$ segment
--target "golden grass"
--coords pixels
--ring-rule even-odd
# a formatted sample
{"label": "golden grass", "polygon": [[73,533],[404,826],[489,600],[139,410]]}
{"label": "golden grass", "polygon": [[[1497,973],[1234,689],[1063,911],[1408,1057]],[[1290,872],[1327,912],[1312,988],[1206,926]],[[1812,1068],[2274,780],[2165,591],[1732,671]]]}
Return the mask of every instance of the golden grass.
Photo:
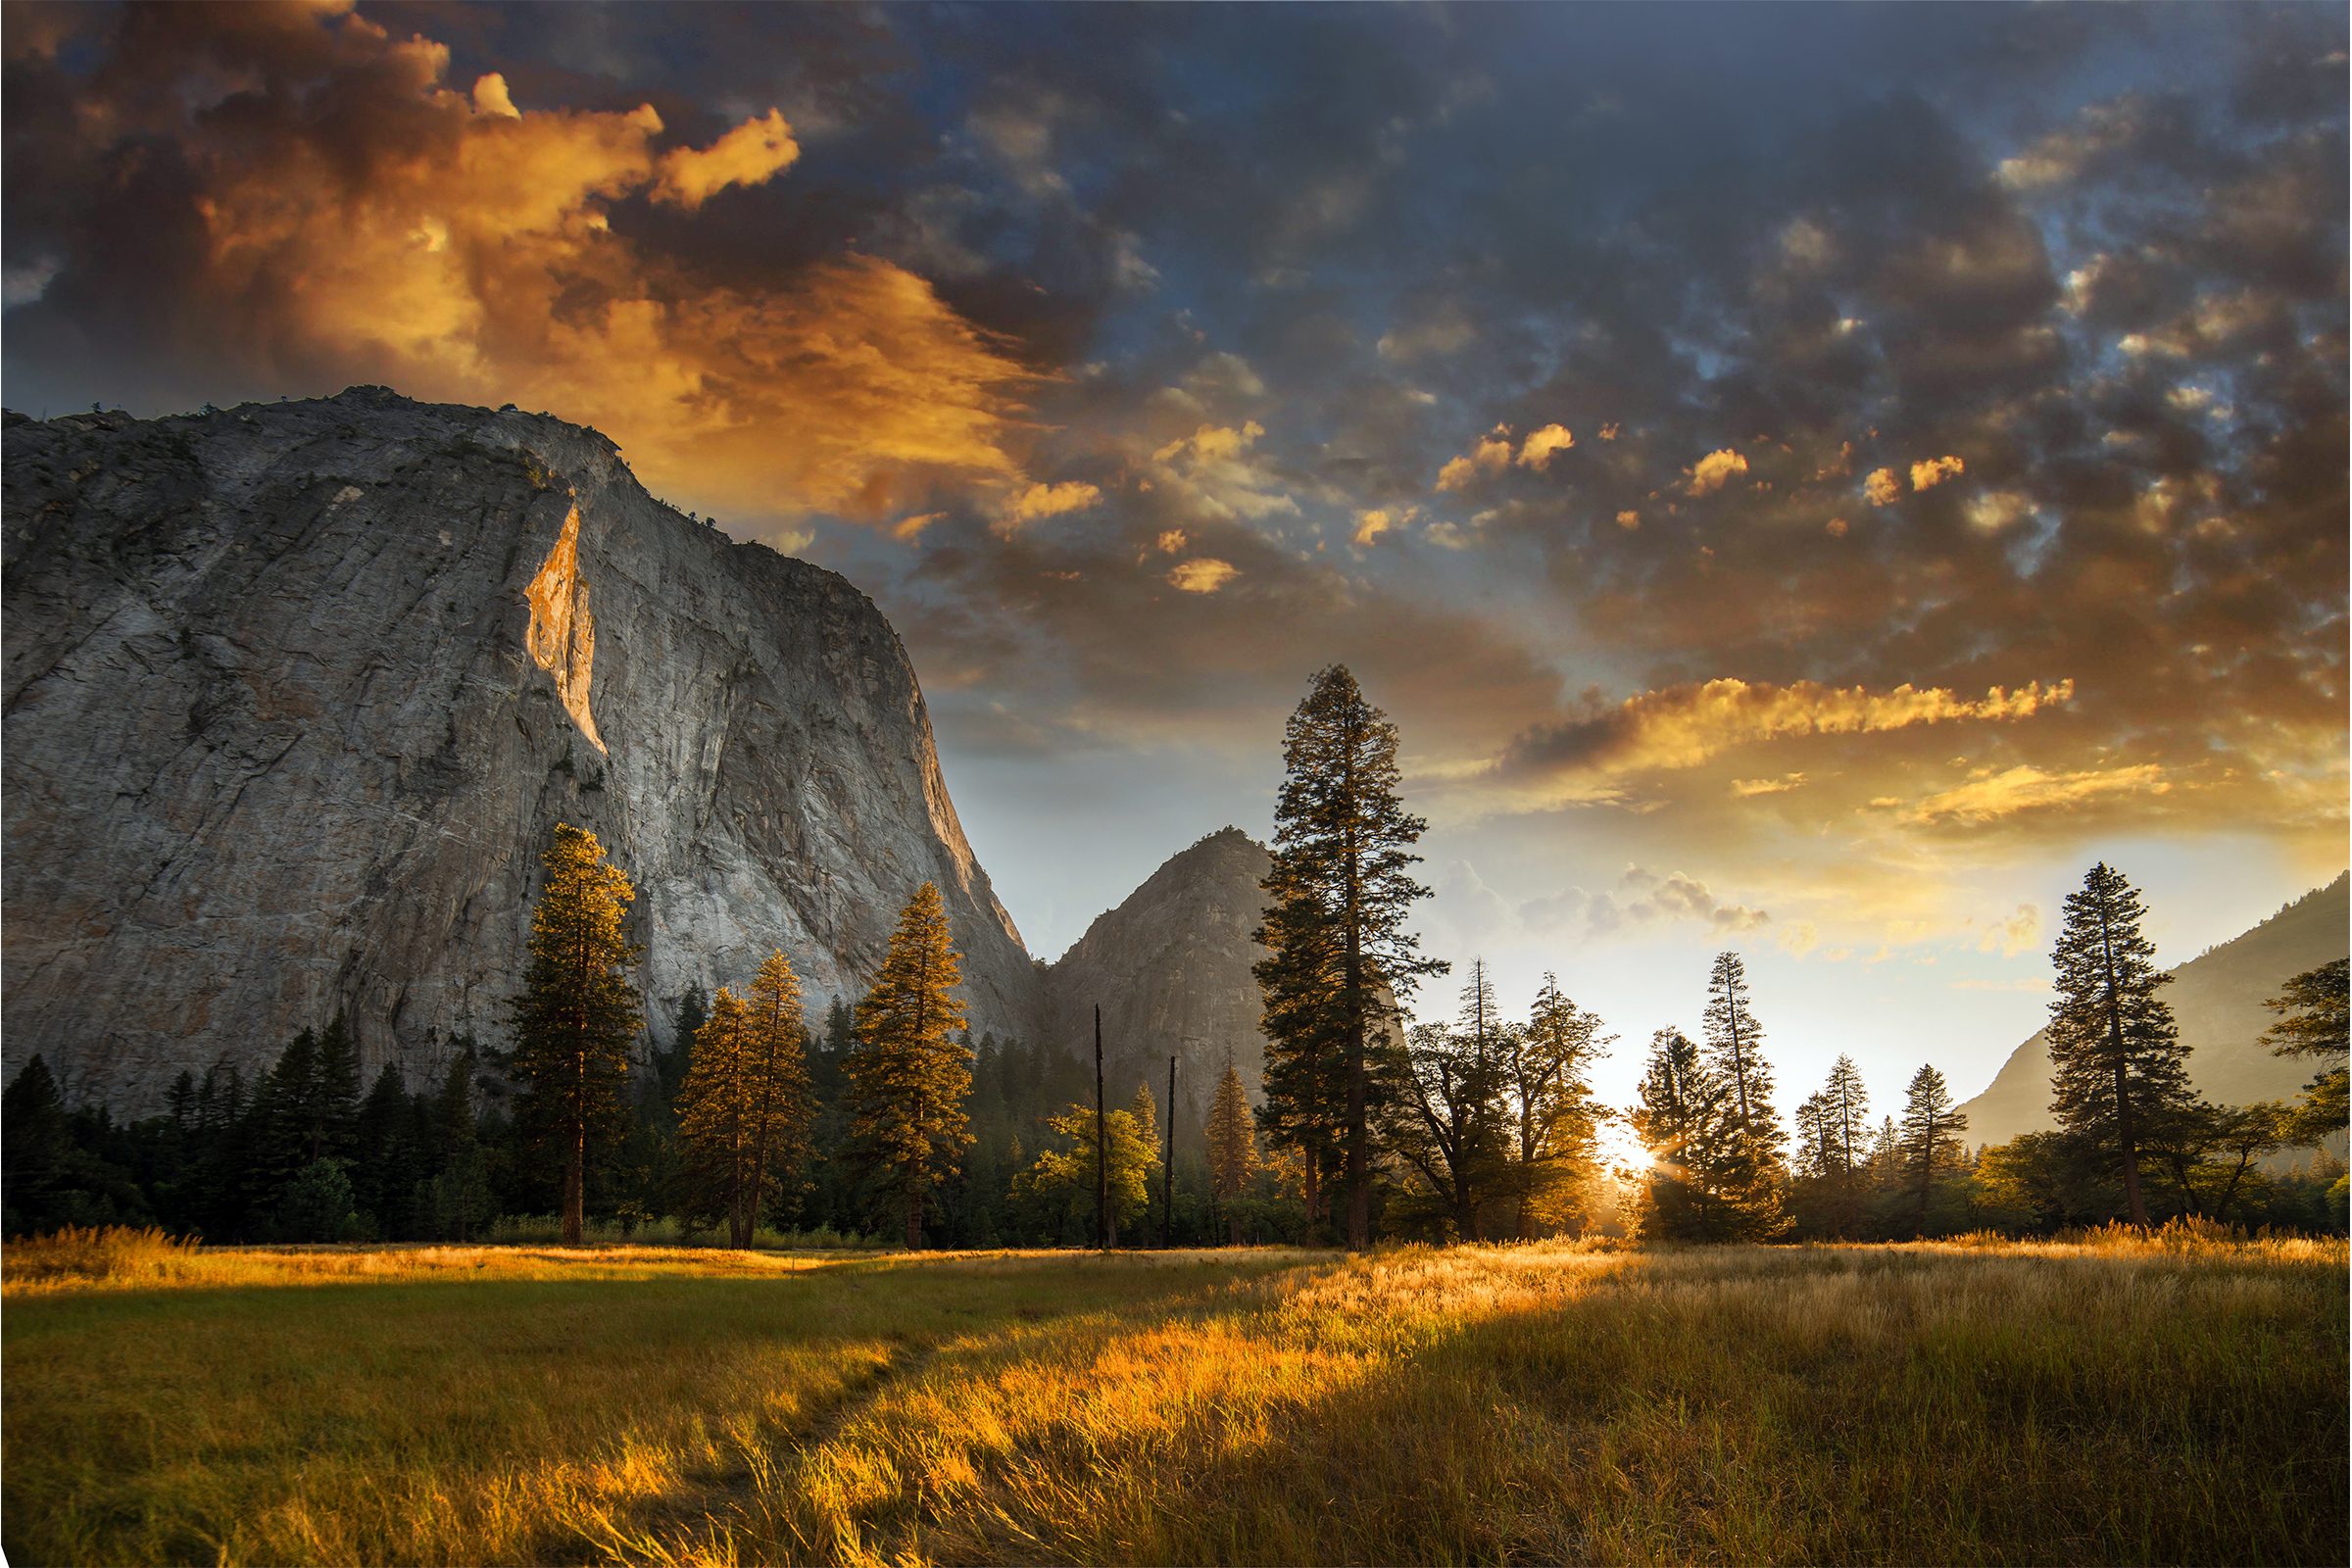
{"label": "golden grass", "polygon": [[20,1249],[8,1250],[4,1545],[15,1561],[1280,1562],[1521,1560],[1635,1562],[2331,1561],[2345,1539],[2345,1244],[2129,1239],[2041,1245],[1630,1250],[1563,1245],[1383,1251],[1353,1260],[1300,1253],[700,1258],[673,1249],[481,1256],[482,1249],[192,1254],[230,1271],[157,1288],[18,1280]]}

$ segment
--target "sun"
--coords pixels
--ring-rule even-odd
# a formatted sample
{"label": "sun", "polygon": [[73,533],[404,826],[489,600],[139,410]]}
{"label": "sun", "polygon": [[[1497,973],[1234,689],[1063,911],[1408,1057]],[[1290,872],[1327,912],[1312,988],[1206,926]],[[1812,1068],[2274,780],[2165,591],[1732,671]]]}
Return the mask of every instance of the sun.
{"label": "sun", "polygon": [[1628,1119],[1621,1114],[1613,1112],[1600,1121],[1596,1129],[1596,1154],[1604,1169],[1638,1174],[1647,1171],[1654,1161]]}

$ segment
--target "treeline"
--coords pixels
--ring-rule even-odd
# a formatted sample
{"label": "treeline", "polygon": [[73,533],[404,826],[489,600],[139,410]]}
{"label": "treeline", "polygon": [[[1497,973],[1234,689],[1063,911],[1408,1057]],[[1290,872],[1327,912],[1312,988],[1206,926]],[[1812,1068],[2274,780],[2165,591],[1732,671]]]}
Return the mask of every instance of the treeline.
{"label": "treeline", "polygon": [[[643,1005],[627,979],[638,954],[624,927],[633,890],[589,833],[559,826],[534,912],[530,962],[504,1046],[462,1036],[417,1083],[387,1061],[367,1084],[344,1017],[297,1034],[268,1069],[250,1076],[229,1060],[176,1078],[161,1114],[120,1121],[102,1104],[69,1105],[46,1061],[32,1056],[0,1098],[0,1190],[9,1236],[77,1225],[147,1224],[219,1242],[469,1241],[545,1222],[571,1238],[663,1234],[748,1245],[760,1239],[964,1246],[1085,1244],[1094,1238],[1095,1146],[1092,1070],[1061,1053],[967,1029],[955,995],[959,966],[938,891],[926,883],[904,910],[875,984],[854,1004],[837,998],[811,1031],[790,962],[774,954],[738,989],[688,993],[670,1018],[669,1045],[642,1053]],[[1176,1151],[1172,1203],[1161,1107],[1146,1085],[1106,1111],[1110,1214],[1125,1241],[1299,1240],[1304,1208],[1279,1189],[1281,1167],[1258,1160],[1238,1072],[1229,1066],[1219,1113],[1241,1107],[1243,1154],[1228,1131],[1216,1188],[1205,1128]]]}
{"label": "treeline", "polygon": [[1872,1117],[1858,1070],[1847,1057],[1795,1109],[1791,1142],[1740,956],[1726,952],[1711,966],[1700,1042],[1671,1028],[1652,1036],[1632,1121],[1648,1154],[1648,1168],[1618,1184],[1601,1171],[1587,1068],[1608,1044],[1597,1021],[1563,998],[1549,976],[1524,1021],[1501,1018],[1482,964],[1474,964],[1456,1023],[1400,1026],[1411,994],[1447,965],[1419,954],[1408,913],[1428,892],[1410,873],[1423,824],[1398,800],[1397,732],[1342,665],[1320,671],[1288,724],[1259,965],[1269,1045],[1262,1128],[1269,1144],[1298,1168],[1308,1224],[1360,1247],[1377,1232],[1471,1239],[1547,1234],[1618,1221],[1647,1237],[1700,1241],[1912,1237],[1984,1227],[2039,1232],[2119,1219],[2143,1227],[2179,1215],[2226,1223],[2342,1229],[2347,1192],[2340,1161],[2317,1159],[2298,1175],[2270,1170],[2264,1156],[2315,1144],[2345,1127],[2346,965],[2340,961],[2284,981],[2273,1049],[2315,1058],[2321,1071],[2297,1102],[2220,1107],[2194,1094],[2135,889],[2103,863],[2067,902],[2048,1027],[2057,1130],[1972,1152],[1942,1074],[1923,1063],[1909,1080],[1900,1112]]}
{"label": "treeline", "polygon": [[1547,975],[1524,1014],[1505,1013],[1482,963],[1473,962],[1454,1022],[1402,1023],[1415,989],[1449,966],[1420,955],[1406,916],[1426,891],[1409,873],[1422,825],[1397,800],[1396,730],[1339,665],[1322,671],[1289,724],[1257,974],[1267,1042],[1261,1105],[1228,1061],[1204,1127],[1174,1130],[1149,1083],[1095,1103],[1093,1070],[1057,1051],[971,1034],[956,997],[960,966],[937,888],[923,885],[901,913],[873,986],[809,1030],[797,978],[781,953],[712,998],[690,993],[650,1055],[626,915],[634,889],[590,833],[559,824],[534,910],[527,968],[499,1044],[461,1039],[420,1084],[387,1062],[367,1089],[343,1019],[299,1034],[253,1083],[228,1062],[177,1078],[163,1114],[118,1123],[103,1105],[69,1106],[37,1055],[4,1092],[0,1183],[9,1235],[72,1224],[153,1223],[217,1241],[470,1240],[505,1216],[550,1216],[564,1241],[661,1226],[744,1246],[779,1232],[820,1242],[868,1236],[904,1247],[1519,1239],[1600,1230],[1690,1242],[1911,1238],[1985,1228],[2021,1233],[2181,1216],[2241,1225],[2342,1230],[2348,1191],[2339,1160],[2276,1171],[2265,1156],[2317,1144],[2346,1125],[2346,962],[2285,980],[2268,1043],[2320,1068],[2298,1102],[2220,1107],[2194,1094],[2136,890],[2102,863],[2066,902],[2048,1026],[2056,1129],[1977,1150],[1936,1068],[1917,1068],[1899,1106],[1875,1109],[1849,1057],[1783,1122],[1766,1039],[1739,954],[1715,958],[1696,1041],[1671,1027],[1652,1035],[1630,1120],[1647,1156],[1640,1171],[1605,1155],[1591,1072],[1614,1040]]}

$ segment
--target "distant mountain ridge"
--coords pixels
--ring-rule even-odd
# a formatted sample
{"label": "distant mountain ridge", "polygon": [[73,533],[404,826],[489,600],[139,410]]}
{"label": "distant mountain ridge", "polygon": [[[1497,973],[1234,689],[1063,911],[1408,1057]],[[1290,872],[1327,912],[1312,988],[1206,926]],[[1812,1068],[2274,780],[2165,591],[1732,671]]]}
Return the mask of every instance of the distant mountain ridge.
{"label": "distant mountain ridge", "polygon": [[[2264,1005],[2293,976],[2348,955],[2348,923],[2352,923],[2352,873],[2340,876],[2288,905],[2263,923],[2173,969],[2174,983],[2162,991],[2191,1051],[2189,1076],[2197,1091],[2216,1102],[2233,1104],[2292,1097],[2313,1076],[2313,1064],[2305,1059],[2274,1057],[2258,1039],[2276,1018]],[[2037,1032],[2016,1049],[1986,1090],[1958,1108],[1970,1118],[1967,1138],[1971,1144],[1989,1145],[2057,1126],[2050,1109],[2050,1063],[2045,1033]]]}

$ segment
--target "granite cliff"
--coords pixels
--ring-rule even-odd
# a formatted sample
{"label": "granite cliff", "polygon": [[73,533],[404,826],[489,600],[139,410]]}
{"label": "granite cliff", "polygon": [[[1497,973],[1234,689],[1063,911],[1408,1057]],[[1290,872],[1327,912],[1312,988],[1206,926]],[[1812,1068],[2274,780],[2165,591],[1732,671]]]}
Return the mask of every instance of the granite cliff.
{"label": "granite cliff", "polygon": [[519,970],[539,855],[559,819],[592,828],[635,880],[645,989],[658,1034],[686,986],[743,982],[770,947],[792,956],[815,1008],[863,983],[913,887],[936,880],[954,918],[974,1028],[1022,1033],[1038,1015],[1037,972],[965,840],[937,763],[923,700],[903,646],[873,605],[838,575],[699,524],[647,495],[605,437],[543,416],[417,404],[373,387],[334,397],[151,420],[100,414],[37,421],[11,415],[5,440],[5,1072],[41,1051],[74,1095],[149,1107],[181,1067],[267,1061],[296,1029],[345,1010],[368,1059],[428,1064],[462,1031],[493,1037]]}
{"label": "granite cliff", "polygon": [[1080,941],[1046,971],[1042,1040],[1091,1062],[1094,1004],[1102,1004],[1106,1083],[1113,1102],[1124,1103],[1141,1081],[1164,1097],[1168,1057],[1178,1057],[1179,1138],[1197,1142],[1210,1098],[1230,1053],[1254,1102],[1263,1070],[1262,999],[1250,967],[1263,954],[1250,934],[1260,924],[1265,898],[1259,886],[1270,865],[1269,852],[1238,829],[1227,826],[1170,858],[1118,906],[1096,919]]}

